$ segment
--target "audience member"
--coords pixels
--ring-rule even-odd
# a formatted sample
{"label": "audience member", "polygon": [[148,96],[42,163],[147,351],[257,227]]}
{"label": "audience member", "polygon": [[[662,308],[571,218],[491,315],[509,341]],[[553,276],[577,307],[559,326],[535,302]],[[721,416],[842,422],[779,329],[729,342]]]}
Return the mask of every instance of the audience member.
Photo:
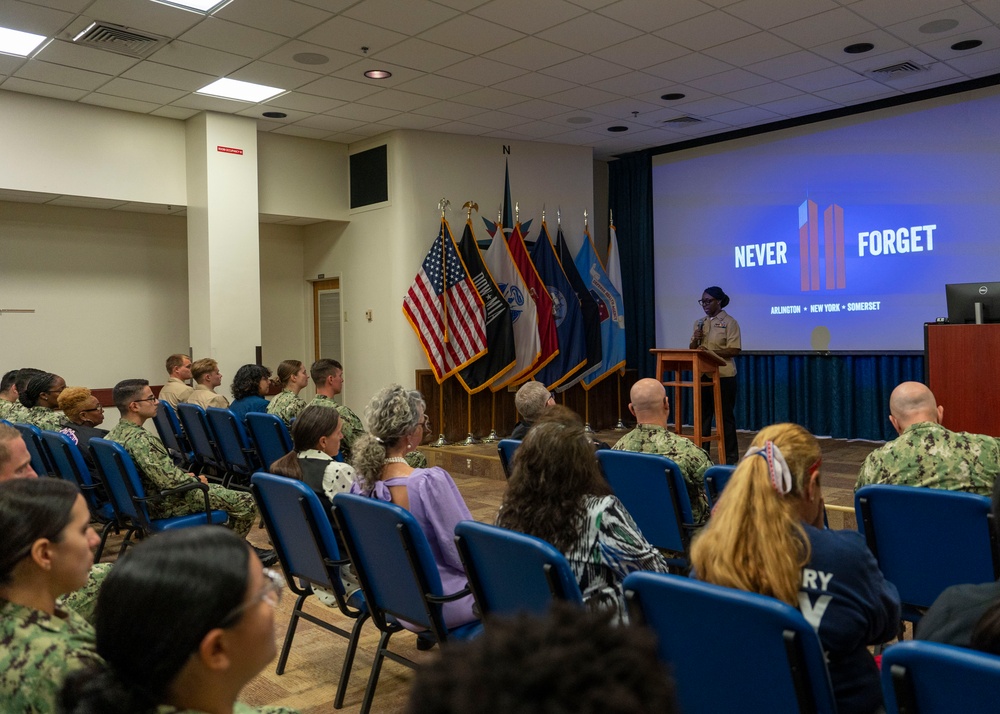
{"label": "audience member", "polygon": [[293,421],[306,406],[306,402],[298,394],[308,385],[309,375],[304,364],[297,360],[285,360],[278,365],[276,377],[282,390],[279,394],[272,398],[266,412],[278,416],[290,428]]}
{"label": "audience member", "polygon": [[995,655],[1000,655],[1000,602],[994,602],[983,615],[976,625],[971,637],[971,647],[976,650]]}
{"label": "audience member", "polygon": [[870,484],[891,484],[935,488],[989,495],[1000,470],[1000,443],[992,436],[950,431],[942,426],[943,407],[937,405],[934,395],[925,385],[917,382],[904,382],[895,388],[890,397],[890,421],[899,435],[896,439],[873,451],[862,464],[854,490]]}
{"label": "audience member", "polygon": [[21,368],[17,371],[17,375],[15,379],[15,386],[17,390],[18,397],[20,402],[20,396],[26,392],[28,384],[34,376],[45,373],[44,370],[28,367],[26,368]]}
{"label": "audience member", "polygon": [[[95,626],[97,652],[106,664],[91,666],[68,677],[60,700],[66,714],[175,714],[203,712],[246,714],[257,710],[236,702],[241,689],[275,657],[274,612],[286,584],[280,574],[263,568],[244,542],[223,528],[202,526],[164,533],[138,545],[109,575],[100,595]],[[270,707],[271,714],[293,714],[286,708]]]}
{"label": "audience member", "polygon": [[20,432],[16,428],[0,423],[0,482],[21,478],[33,478],[38,477],[32,466],[30,454]]}
{"label": "audience member", "polygon": [[[108,440],[121,444],[131,456],[140,474],[147,497],[153,498],[148,503],[149,512],[155,517],[167,517],[198,512],[204,509],[204,498],[202,489],[192,489],[182,493],[161,495],[165,491],[197,482],[206,483],[211,508],[226,511],[229,517],[227,526],[242,536],[246,536],[257,518],[257,510],[251,494],[230,490],[216,484],[208,484],[206,479],[183,471],[174,464],[160,439],[142,426],[155,416],[158,404],[146,379],[130,379],[119,382],[114,388],[113,397],[121,415],[120,421],[108,435]],[[274,562],[274,551],[267,551],[260,556]]]}
{"label": "audience member", "polygon": [[564,554],[574,571],[585,599],[592,608],[611,610],[621,622],[629,621],[622,582],[630,572],[641,570],[668,572],[668,565],[662,555],[646,540],[621,502],[614,496],[602,475],[579,416],[566,407],[550,407],[529,431],[517,452],[511,476],[497,519],[499,526],[538,537],[550,543]]}
{"label": "audience member", "polygon": [[329,514],[333,496],[340,492],[349,492],[354,481],[356,471],[348,464],[334,460],[340,449],[342,421],[337,411],[309,405],[298,416],[292,426],[291,433],[294,449],[282,458],[270,465],[270,472],[303,481],[317,493],[324,505],[324,510]]}
{"label": "audience member", "polygon": [[638,380],[631,388],[629,410],[637,420],[636,428],[621,438],[612,449],[662,455],[674,461],[678,466],[685,480],[695,522],[700,523],[708,517],[708,507],[704,484],[704,472],[713,465],[706,452],[691,440],[668,431],[670,408],[665,388],[661,382],[650,378]]}
{"label": "audience member", "polygon": [[[450,474],[440,467],[413,469],[403,456],[424,438],[428,426],[424,400],[418,391],[407,391],[397,383],[379,391],[368,404],[365,413],[369,431],[358,437],[351,462],[358,473],[351,491],[394,503],[410,511],[426,534],[437,564],[444,593],[457,592],[466,586],[467,578],[454,541],[454,529],[459,521],[473,519]],[[476,620],[473,597],[469,595],[443,604],[443,614],[446,625],[452,627]]]}
{"label": "audience member", "polygon": [[13,423],[22,423],[27,415],[27,409],[19,402],[16,378],[19,370],[11,370],[3,375],[0,379],[0,419]]}
{"label": "audience member", "polygon": [[610,613],[586,613],[565,604],[554,607],[545,618],[526,615],[491,620],[484,634],[470,641],[454,643],[443,649],[439,657],[417,670],[406,710],[408,714],[604,714],[672,714],[677,711],[672,678],[657,658],[655,639],[647,629],[614,626]]}
{"label": "audience member", "polygon": [[192,363],[191,372],[195,387],[185,400],[189,403],[196,404],[204,408],[212,407],[229,408],[229,402],[226,397],[213,391],[222,384],[222,377],[216,360],[209,358],[203,358]]}
{"label": "audience member", "polygon": [[59,431],[62,427],[65,420],[57,410],[59,396],[66,386],[65,380],[61,377],[52,373],[42,372],[31,377],[24,391],[19,391],[19,398],[22,404],[29,411],[23,423],[33,424],[42,430]]}
{"label": "audience member", "polygon": [[895,638],[901,608],[896,588],[883,577],[861,534],[853,530],[825,530],[823,522],[824,505],[820,478],[821,452],[817,440],[801,426],[786,423],[765,427],[758,434],[724,490],[706,527],[695,537],[690,556],[697,577],[708,582],[774,597],[798,608],[817,631],[824,650],[839,711],[862,714],[879,711],[883,705],[878,670],[867,646]]}
{"label": "audience member", "polygon": [[160,390],[159,399],[168,403],[175,409],[180,402],[186,402],[193,389],[188,383],[192,376],[191,370],[192,360],[188,355],[177,353],[169,356],[166,361],[166,370],[168,374],[168,380]]}
{"label": "audience member", "polygon": [[[962,647],[972,647],[978,649],[972,642],[974,631],[990,609],[1000,603],[1000,581],[986,583],[953,585],[942,592],[917,624],[915,638]],[[992,493],[993,528],[1000,537],[1000,480],[996,480]]]}
{"label": "audience member", "polygon": [[549,391],[540,381],[528,381],[519,388],[515,395],[515,406],[520,417],[511,434],[510,439],[523,440],[527,432],[540,416],[545,409],[555,405],[555,399]]}
{"label": "audience member", "polygon": [[68,436],[80,447],[80,451],[93,476],[97,477],[97,467],[93,461],[89,446],[91,438],[105,438],[109,430],[99,428],[104,419],[104,411],[97,398],[86,387],[68,387],[59,395],[58,404],[66,419],[64,427],[60,431]]}
{"label": "audience member", "polygon": [[266,413],[268,406],[268,402],[265,398],[269,390],[271,373],[270,369],[264,366],[247,364],[238,369],[231,387],[234,400],[229,407],[239,420],[243,421],[247,413],[253,412]]}
{"label": "audience member", "polygon": [[57,598],[85,585],[99,538],[89,525],[90,513],[84,500],[75,486],[60,479],[21,478],[0,483],[0,610],[0,698],[4,712],[55,713],[59,690],[67,674],[99,661],[94,646],[94,634],[91,627],[80,615],[57,604]]}

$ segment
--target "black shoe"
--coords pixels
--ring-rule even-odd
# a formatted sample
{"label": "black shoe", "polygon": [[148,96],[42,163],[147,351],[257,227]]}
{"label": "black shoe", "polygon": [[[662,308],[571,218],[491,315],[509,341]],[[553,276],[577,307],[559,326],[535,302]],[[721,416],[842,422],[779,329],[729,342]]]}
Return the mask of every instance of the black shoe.
{"label": "black shoe", "polygon": [[256,553],[264,567],[270,567],[274,565],[278,562],[278,557],[274,549],[264,549],[253,546],[253,549]]}
{"label": "black shoe", "polygon": [[418,633],[416,646],[418,651],[427,651],[432,649],[437,643],[433,636],[429,634],[426,635]]}

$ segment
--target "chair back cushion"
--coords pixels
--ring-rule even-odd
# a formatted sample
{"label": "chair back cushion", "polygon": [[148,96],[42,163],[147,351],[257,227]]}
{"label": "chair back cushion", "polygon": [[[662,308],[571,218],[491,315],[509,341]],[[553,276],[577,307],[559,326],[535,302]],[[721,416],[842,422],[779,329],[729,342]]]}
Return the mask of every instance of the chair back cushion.
{"label": "chair back cushion", "polygon": [[883,655],[881,675],[887,714],[906,711],[924,714],[952,714],[956,712],[984,712],[997,710],[997,693],[1000,689],[1000,657],[944,644],[920,641],[906,641],[888,647]]}
{"label": "chair back cushion", "polygon": [[709,509],[713,509],[735,470],[735,465],[715,465],[708,468],[705,472],[704,477],[706,494],[708,502]]}
{"label": "chair back cushion", "polygon": [[104,479],[105,485],[112,499],[117,513],[143,528],[148,528],[150,520],[149,515],[144,502],[135,499],[145,498],[145,492],[132,458],[120,444],[101,438],[92,438],[90,444],[93,456]]}
{"label": "chair back cushion", "polygon": [[521,440],[509,439],[502,439],[498,444],[498,452],[505,475],[505,477],[509,479],[512,472],[514,456],[517,449],[521,445]]}
{"label": "chair back cushion", "polygon": [[30,456],[32,468],[38,476],[43,476],[52,475],[53,470],[43,443],[41,435],[41,430],[36,426],[24,423],[15,423],[13,426],[21,433],[22,437]]}
{"label": "chair back cushion", "polygon": [[267,470],[275,462],[290,452],[293,447],[288,429],[280,418],[271,414],[251,412],[246,415],[246,422],[257,450],[263,469]]}
{"label": "chair back cushion", "polygon": [[246,430],[240,420],[228,409],[213,407],[208,407],[205,411],[209,425],[217,441],[217,445],[221,456],[229,469],[238,473],[249,475],[256,468],[250,455],[250,443]]}
{"label": "chair back cushion", "polygon": [[177,411],[187,437],[198,460],[204,463],[216,466],[220,465],[220,457],[215,446],[216,440],[207,419],[204,409],[198,404],[182,403],[178,404]]}

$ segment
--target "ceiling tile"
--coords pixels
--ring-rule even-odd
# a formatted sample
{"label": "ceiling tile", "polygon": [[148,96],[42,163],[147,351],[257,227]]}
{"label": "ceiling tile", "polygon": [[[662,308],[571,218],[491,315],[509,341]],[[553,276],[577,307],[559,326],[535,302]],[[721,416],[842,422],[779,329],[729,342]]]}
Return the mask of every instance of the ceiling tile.
{"label": "ceiling tile", "polygon": [[489,0],[434,0],[438,3],[462,12],[468,12],[486,3]]}
{"label": "ceiling tile", "polygon": [[542,73],[558,77],[579,84],[586,84],[622,75],[629,71],[627,67],[589,55],[584,55],[574,59],[545,69]]}
{"label": "ceiling tile", "polygon": [[840,104],[848,105],[900,94],[897,90],[893,90],[878,82],[869,79],[865,79],[858,82],[815,92],[818,96]]}
{"label": "ceiling tile", "polygon": [[536,98],[543,98],[576,87],[574,83],[558,78],[535,73],[531,73],[494,85],[495,88],[501,90]]}
{"label": "ceiling tile", "polygon": [[[990,21],[971,8],[963,6],[937,12],[917,18],[888,26],[887,31],[907,42],[914,44],[918,44],[931,40],[968,33],[989,26]],[[920,28],[935,20],[956,20],[959,24],[952,29],[943,32],[929,33],[922,32]]]}
{"label": "ceiling tile", "polygon": [[[267,130],[272,130],[277,127],[293,123],[308,117],[311,113],[302,111],[298,111],[285,107],[278,107],[269,102],[239,111],[236,114],[253,118],[258,120],[259,125],[268,124]],[[288,115],[284,118],[271,118],[263,119],[261,115],[265,112],[277,112],[277,110]]]}
{"label": "ceiling tile", "polygon": [[86,8],[94,0],[29,0],[33,4],[74,13],[83,12]]}
{"label": "ceiling tile", "polygon": [[16,0],[4,0],[2,10],[0,14],[0,26],[50,37],[54,37],[74,19],[75,14]]}
{"label": "ceiling tile", "polygon": [[844,67],[832,67],[825,69],[789,78],[784,80],[785,84],[806,92],[816,92],[834,87],[852,84],[864,78],[858,73]]}
{"label": "ceiling tile", "polygon": [[367,122],[378,122],[397,115],[401,112],[396,110],[364,105],[354,103],[352,104],[346,104],[331,110],[327,114],[331,116]]}
{"label": "ceiling tile", "polygon": [[96,0],[86,9],[86,15],[89,19],[110,22],[137,30],[175,38],[206,18],[204,15],[154,2],[121,2],[121,0]]}
{"label": "ceiling tile", "polygon": [[148,113],[162,106],[162,103],[157,103],[147,102],[116,96],[105,94],[98,92],[93,92],[80,99],[81,103],[94,105],[126,111],[138,113]]}
{"label": "ceiling tile", "polygon": [[578,108],[588,107],[616,100],[621,98],[611,93],[588,87],[576,87],[576,88],[557,93],[547,97],[548,100],[554,102]]}
{"label": "ceiling tile", "polygon": [[198,110],[172,106],[165,106],[150,112],[150,114],[166,118],[180,120],[185,120],[197,114]]}
{"label": "ceiling tile", "polygon": [[1000,67],[1000,50],[990,50],[990,51],[973,54],[968,54],[948,60],[948,64],[953,67],[971,77],[978,77],[997,73],[997,68]]}
{"label": "ceiling tile", "polygon": [[332,133],[324,129],[317,129],[294,124],[275,129],[272,133],[324,140]]}
{"label": "ceiling tile", "polygon": [[264,103],[268,106],[283,110],[291,110],[312,113],[322,113],[344,103],[343,101],[321,96],[296,92],[289,92]]}
{"label": "ceiling tile", "polygon": [[884,27],[934,13],[960,4],[958,0],[909,0],[902,2],[895,0],[859,0],[850,5],[850,10],[870,21]]}
{"label": "ceiling tile", "polygon": [[547,0],[543,3],[536,0],[493,0],[472,10],[471,14],[497,25],[502,25],[527,34],[534,34],[585,13],[584,9],[563,0]]}
{"label": "ceiling tile", "polygon": [[557,104],[540,99],[533,99],[528,101],[508,106],[507,110],[522,117],[528,117],[532,119],[542,119],[566,112],[566,107],[562,105]]}
{"label": "ceiling tile", "polygon": [[[393,87],[397,85],[416,78],[423,75],[421,71],[384,61],[380,61],[373,59],[364,59],[353,64],[334,71],[331,75],[352,81],[356,81],[380,89],[387,87]],[[391,77],[376,80],[365,77],[364,72],[373,69],[387,70],[391,73]]]}
{"label": "ceiling tile", "polygon": [[838,63],[843,64],[851,61],[859,56],[844,52],[844,48],[850,45],[860,43],[868,43],[875,45],[873,49],[863,54],[864,57],[870,57],[903,48],[906,44],[896,37],[882,30],[875,30],[841,38],[833,42],[817,46],[810,49],[813,53]]}
{"label": "ceiling tile", "polygon": [[[684,104],[710,97],[712,95],[702,90],[690,85],[669,85],[669,86],[650,92],[642,94],[637,98],[654,103],[659,103],[665,107],[677,107]],[[680,100],[663,100],[662,96],[669,93],[679,93],[684,95]]]}
{"label": "ceiling tile", "polygon": [[743,108],[747,105],[731,99],[723,97],[709,97],[707,98],[686,103],[677,107],[679,112],[699,117],[707,117]]}
{"label": "ceiling tile", "polygon": [[641,69],[668,61],[687,54],[687,50],[673,43],[655,36],[646,34],[620,43],[612,47],[592,53],[597,57],[636,69]]}
{"label": "ceiling tile", "polygon": [[477,89],[477,85],[437,75],[427,74],[414,80],[400,84],[398,88],[405,91],[441,99],[448,99]]}
{"label": "ceiling tile", "polygon": [[840,38],[846,38],[876,29],[874,25],[844,8],[840,8],[771,29],[774,34],[802,47],[808,47]]}
{"label": "ceiling tile", "polygon": [[295,123],[293,126],[305,127],[330,131],[349,131],[362,125],[361,121],[330,116],[328,115],[313,115]]}
{"label": "ceiling tile", "polygon": [[486,58],[496,60],[528,70],[535,71],[561,63],[580,56],[580,52],[533,37],[526,37],[484,54]]}
{"label": "ceiling tile", "polygon": [[43,61],[111,75],[118,75],[139,62],[139,59],[74,44],[70,42],[55,40],[47,45],[34,57]]}
{"label": "ceiling tile", "polygon": [[461,120],[482,113],[482,107],[454,102],[442,101],[419,108],[413,111],[414,114],[430,116],[444,120]]}
{"label": "ceiling tile", "polygon": [[844,66],[851,69],[860,74],[884,67],[903,62],[912,62],[920,66],[929,66],[935,62],[934,58],[914,48],[905,47],[901,49],[872,57],[865,57],[845,64]]}
{"label": "ceiling tile", "polygon": [[281,65],[264,62],[253,62],[229,75],[229,77],[236,80],[250,82],[289,90],[297,88],[320,78],[318,74]]}
{"label": "ceiling tile", "polygon": [[178,106],[186,108],[225,113],[235,113],[241,110],[253,107],[255,103],[224,99],[211,96],[192,93],[188,94],[172,103],[173,106]]}
{"label": "ceiling tile", "polygon": [[158,86],[123,78],[117,78],[111,80],[101,87],[101,93],[142,101],[154,103],[158,106],[168,104],[185,95],[187,91]]}
{"label": "ceiling tile", "polygon": [[489,131],[489,127],[487,127],[460,122],[450,122],[435,127],[435,131],[450,133],[472,135],[481,135]]}
{"label": "ceiling tile", "polygon": [[758,86],[727,93],[726,97],[754,106],[759,106],[767,103],[803,95],[800,91],[784,84],[776,82],[769,83]]}
{"label": "ceiling tile", "polygon": [[436,102],[433,98],[393,89],[387,89],[359,100],[362,104],[403,111],[411,111]]}
{"label": "ceiling tile", "polygon": [[803,50],[779,57],[748,65],[747,70],[774,80],[782,80],[788,77],[807,73],[834,66],[833,62],[810,52]]}
{"label": "ceiling tile", "polygon": [[363,56],[362,47],[368,47],[371,53],[378,52],[406,39],[406,35],[340,15],[301,35],[298,39],[302,41]]}
{"label": "ceiling tile", "polygon": [[481,85],[491,85],[524,74],[524,70],[504,63],[479,57],[474,57],[438,71],[437,74]]}
{"label": "ceiling tile", "polygon": [[780,114],[791,117],[833,109],[840,105],[818,96],[807,94],[802,94],[798,96],[761,104],[761,108]]}
{"label": "ceiling tile", "polygon": [[444,67],[457,63],[471,57],[467,53],[458,51],[442,45],[415,38],[411,38],[373,55],[373,60],[379,62],[384,61],[426,72],[433,72]]}
{"label": "ceiling tile", "polygon": [[[357,55],[323,46],[292,39],[273,51],[264,55],[259,59],[270,63],[279,64],[293,68],[321,74],[325,74],[347,66],[357,61]],[[305,64],[294,59],[297,54],[314,54],[326,57],[327,61],[320,64]]]}
{"label": "ceiling tile", "polygon": [[609,17],[646,32],[651,32],[692,18],[710,12],[713,7],[697,0],[671,0],[667,2],[651,2],[647,0],[620,0],[599,10],[599,14]]}
{"label": "ceiling tile", "polygon": [[85,90],[94,90],[109,81],[112,78],[108,75],[38,61],[27,63],[17,70],[16,77]]}
{"label": "ceiling tile", "polygon": [[284,36],[209,17],[181,36],[182,41],[247,57],[256,58],[271,51],[287,41]]}
{"label": "ceiling tile", "polygon": [[230,3],[215,13],[215,17],[289,37],[296,37],[329,17],[329,12],[288,0],[240,0]]}
{"label": "ceiling tile", "polygon": [[454,98],[456,102],[486,109],[497,109],[523,102],[527,97],[491,88],[483,88]]}
{"label": "ceiling tile", "polygon": [[298,88],[298,91],[305,94],[312,94],[344,101],[353,101],[380,91],[380,89],[360,82],[356,82],[336,77],[324,77]]}
{"label": "ceiling tile", "polygon": [[659,89],[659,94],[667,93],[663,88],[669,85],[661,78],[641,72],[632,72],[601,81],[589,83],[591,87],[627,96],[635,96]]}
{"label": "ceiling tile", "polygon": [[548,137],[564,132],[564,128],[542,121],[536,121],[518,125],[514,129],[521,135],[537,139]]}
{"label": "ceiling tile", "polygon": [[201,73],[148,61],[143,61],[120,75],[125,78],[147,83],[189,91],[195,91],[215,80],[216,76]]}
{"label": "ceiling tile", "polygon": [[677,44],[697,51],[753,34],[759,30],[755,26],[726,13],[716,10],[659,30],[653,34]]}
{"label": "ceiling tile", "polygon": [[[947,60],[1000,48],[1000,29],[992,26],[970,32],[968,36],[962,35],[954,36],[920,44],[916,47],[923,52],[940,60]],[[975,39],[980,41],[984,44],[972,49],[963,51],[950,49],[957,41]]]}
{"label": "ceiling tile", "polygon": [[591,107],[590,110],[595,113],[618,119],[632,120],[636,118],[632,114],[642,115],[661,110],[661,105],[640,101],[641,100],[620,98],[620,99]]}
{"label": "ceiling tile", "polygon": [[765,32],[761,32],[704,50],[704,54],[729,63],[734,66],[743,67],[747,65],[788,54],[800,49],[794,45],[772,34]]}
{"label": "ceiling tile", "polygon": [[757,107],[745,107],[745,108],[719,114],[713,115],[713,120],[730,124],[736,127],[749,126],[763,123],[776,121],[782,119],[783,117],[773,112]]}
{"label": "ceiling tile", "polygon": [[383,120],[382,123],[394,127],[410,129],[428,129],[439,125],[445,122],[441,118],[430,116],[425,116],[412,113],[406,113],[393,116]]}
{"label": "ceiling tile", "polygon": [[830,0],[743,0],[726,6],[726,12],[762,29],[768,29],[806,18],[816,14],[838,8],[838,4]]}
{"label": "ceiling tile", "polygon": [[987,17],[995,23],[1000,22],[1000,0],[973,0],[969,5]]}
{"label": "ceiling tile", "polygon": [[921,88],[929,88],[947,81],[957,81],[965,78],[963,73],[943,62],[936,62],[926,67],[928,71],[902,75],[889,80],[882,80],[882,84],[894,89],[909,91]]}
{"label": "ceiling tile", "polygon": [[456,11],[426,0],[407,0],[403,3],[396,0],[364,0],[343,12],[346,16],[381,27],[411,35],[416,34],[456,16]]}
{"label": "ceiling tile", "polygon": [[646,73],[676,82],[687,82],[702,77],[728,70],[733,69],[733,65],[727,63],[705,55],[691,54],[655,66],[646,68]]}
{"label": "ceiling tile", "polygon": [[224,77],[249,62],[249,58],[181,41],[175,41],[154,52],[149,59],[154,62],[190,70],[211,74],[217,77]]}
{"label": "ceiling tile", "polygon": [[501,129],[524,123],[523,119],[514,115],[499,111],[490,111],[481,113],[467,119],[467,123],[488,127],[495,129]]}
{"label": "ceiling tile", "polygon": [[691,81],[687,84],[714,94],[725,94],[767,83],[767,79],[742,69],[733,69],[728,71]]}
{"label": "ceiling tile", "polygon": [[0,83],[0,88],[6,90],[72,101],[76,101],[88,94],[87,90],[78,89],[13,77],[9,77]]}
{"label": "ceiling tile", "polygon": [[537,34],[541,38],[586,53],[597,51],[640,35],[641,31],[619,22],[591,13],[573,19]]}
{"label": "ceiling tile", "polygon": [[481,54],[504,46],[520,39],[524,36],[522,33],[470,15],[461,15],[422,33],[420,38],[458,49],[471,54]]}

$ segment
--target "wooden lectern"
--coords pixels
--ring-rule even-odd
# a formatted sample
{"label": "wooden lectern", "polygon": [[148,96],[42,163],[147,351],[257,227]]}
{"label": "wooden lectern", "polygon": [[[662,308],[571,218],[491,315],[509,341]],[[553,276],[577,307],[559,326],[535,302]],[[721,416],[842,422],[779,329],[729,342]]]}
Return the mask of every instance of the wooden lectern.
{"label": "wooden lectern", "polygon": [[1000,324],[949,324],[925,323],[925,381],[934,394],[938,404],[944,407],[943,423],[949,430],[1000,436],[1000,380],[997,373],[997,357],[1000,353]]}
{"label": "wooden lectern", "polygon": [[[673,387],[672,404],[676,434],[683,436],[681,420],[681,388],[690,388],[693,393],[693,410],[694,432],[691,438],[697,446],[703,447],[705,442],[717,442],[719,464],[726,464],[724,436],[722,425],[722,412],[719,367],[726,364],[725,360],[711,352],[700,349],[650,349],[656,360],[656,379],[668,387]],[[713,390],[716,427],[714,434],[702,435],[702,400],[701,387],[710,385]],[[682,372],[691,372],[692,381],[683,381]],[[663,381],[665,372],[673,372],[673,380]],[[709,375],[712,382],[702,382],[702,375]]]}

